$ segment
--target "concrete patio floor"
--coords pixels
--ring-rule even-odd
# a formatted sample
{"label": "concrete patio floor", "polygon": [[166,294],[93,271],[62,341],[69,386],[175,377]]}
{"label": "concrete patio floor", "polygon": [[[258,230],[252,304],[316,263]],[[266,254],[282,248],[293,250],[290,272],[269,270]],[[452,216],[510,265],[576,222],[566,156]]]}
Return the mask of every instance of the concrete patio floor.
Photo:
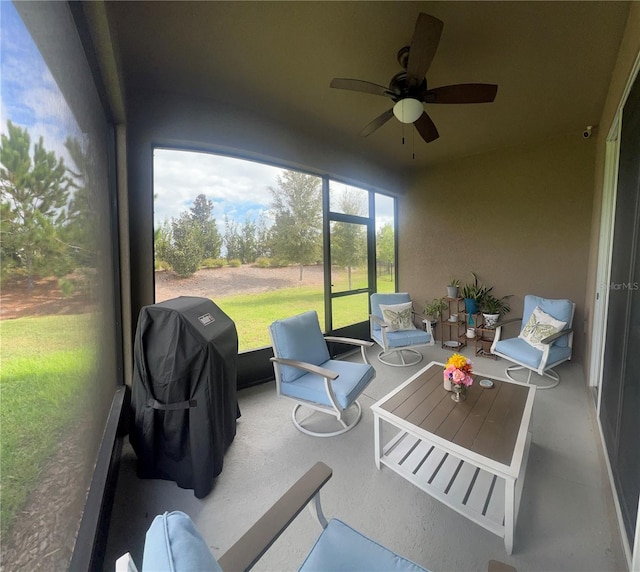
{"label": "concrete patio floor", "polygon": [[[512,565],[519,571],[627,571],[597,426],[592,394],[585,384],[581,365],[569,362],[558,367],[562,382],[554,389],[537,391],[532,422],[533,435],[512,556],[506,554],[503,540],[433,499],[389,469],[376,470],[374,462],[373,419],[370,406],[432,360],[444,362],[452,352],[435,347],[422,348],[423,361],[414,367],[394,368],[379,364],[375,347],[369,353],[377,374],[360,399],[364,414],[358,426],[342,436],[324,439],[309,437],[295,430],[290,418],[293,402],[276,396],[273,382],[239,392],[240,417],[235,440],[225,456],[224,468],[206,499],[196,499],[191,490],[180,489],[171,481],[136,479],[134,451],[125,443],[111,522],[105,569],[112,570],[115,558],[128,550],[140,566],[145,532],[154,516],[165,511],[182,510],[191,516],[215,556],[223,553],[290,485],[319,459],[333,468],[333,476],[321,493],[325,516],[338,518],[395,551],[433,571],[484,571],[491,558]],[[254,570],[284,571],[297,569],[321,530],[308,511],[304,510],[261,560]],[[506,362],[473,356],[472,347],[462,351],[474,361],[474,371],[502,378]]]}

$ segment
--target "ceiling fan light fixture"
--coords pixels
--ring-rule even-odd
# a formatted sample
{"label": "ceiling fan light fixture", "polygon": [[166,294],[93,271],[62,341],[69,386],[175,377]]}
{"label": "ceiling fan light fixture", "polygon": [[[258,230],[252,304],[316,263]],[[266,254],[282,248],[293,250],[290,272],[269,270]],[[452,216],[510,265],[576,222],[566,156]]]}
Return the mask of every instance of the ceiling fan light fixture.
{"label": "ceiling fan light fixture", "polygon": [[419,100],[412,98],[405,98],[400,100],[394,105],[393,110],[394,115],[400,122],[408,124],[413,123],[423,114],[423,105]]}

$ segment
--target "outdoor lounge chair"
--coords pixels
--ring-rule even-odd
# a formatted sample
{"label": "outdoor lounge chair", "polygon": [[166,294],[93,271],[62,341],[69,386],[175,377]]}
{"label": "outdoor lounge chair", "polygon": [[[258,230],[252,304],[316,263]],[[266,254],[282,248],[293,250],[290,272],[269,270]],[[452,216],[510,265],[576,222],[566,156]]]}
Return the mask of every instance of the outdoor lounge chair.
{"label": "outdoor lounge chair", "polygon": [[[174,572],[197,571],[202,572],[241,571],[250,570],[308,503],[323,530],[299,570],[304,571],[325,571],[342,570],[374,572],[426,572],[424,568],[398,555],[337,519],[326,520],[320,502],[320,490],[332,475],[332,471],[325,463],[318,462],[306,473],[234,544],[216,560],[191,520],[185,513],[177,511],[156,516],[147,532],[143,555],[142,572]],[[133,572],[137,571],[129,552],[116,561],[116,572]]]}
{"label": "outdoor lounge chair", "polygon": [[423,355],[414,348],[435,344],[429,321],[425,321],[426,331],[416,328],[413,322],[414,314],[410,297],[408,293],[376,293],[371,295],[370,333],[372,340],[378,344],[382,349],[378,356],[379,361],[386,365],[397,367],[411,366],[421,362]]}
{"label": "outdoor lounge chair", "polygon": [[[293,424],[302,432],[312,436],[327,437],[339,435],[353,428],[360,420],[362,412],[357,398],[365,388],[375,377],[375,371],[368,361],[364,348],[372,346],[372,342],[340,337],[323,336],[319,324],[317,313],[313,310],[299,315],[273,322],[269,327],[275,357],[271,358],[274,366],[277,394],[293,400],[297,403],[292,413]],[[297,416],[298,411],[303,406],[309,409],[329,414],[337,418],[342,428],[335,431],[315,431],[302,425]],[[327,346],[327,341],[359,346],[364,364],[331,359]]]}
{"label": "outdoor lounge chair", "polygon": [[[524,299],[523,318],[517,318],[498,323],[493,343],[491,347],[491,353],[514,363],[507,367],[505,373],[511,380],[519,381],[512,376],[514,371],[529,369],[526,382],[530,384],[532,372],[551,378],[552,384],[538,385],[539,389],[547,389],[557,386],[560,380],[559,374],[552,368],[571,359],[573,336],[572,323],[575,310],[575,303],[562,299],[547,299],[527,294]],[[503,332],[502,328],[507,324],[522,321],[519,337],[502,339]]]}

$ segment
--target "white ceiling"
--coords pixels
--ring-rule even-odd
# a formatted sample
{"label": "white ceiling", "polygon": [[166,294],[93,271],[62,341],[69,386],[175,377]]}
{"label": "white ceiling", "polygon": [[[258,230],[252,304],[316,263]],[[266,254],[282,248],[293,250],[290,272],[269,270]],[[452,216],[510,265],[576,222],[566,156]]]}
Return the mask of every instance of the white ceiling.
{"label": "white ceiling", "polygon": [[[270,2],[204,2],[107,2],[107,8],[120,52],[127,92],[150,89],[204,97],[248,109],[346,151],[351,151],[393,169],[414,168],[506,146],[519,145],[574,131],[578,137],[587,125],[597,125],[628,12],[628,2],[394,2]],[[403,128],[394,118],[366,139],[357,136],[362,127],[391,106],[391,100],[378,96],[333,89],[328,86],[333,77],[357,78],[385,85],[400,68],[395,54],[411,40],[416,17],[421,10],[444,21],[442,37],[427,78],[430,87],[459,83],[495,83],[500,87],[494,104],[425,106],[440,132],[440,139],[426,145],[412,128],[405,127],[406,145],[401,144]]]}

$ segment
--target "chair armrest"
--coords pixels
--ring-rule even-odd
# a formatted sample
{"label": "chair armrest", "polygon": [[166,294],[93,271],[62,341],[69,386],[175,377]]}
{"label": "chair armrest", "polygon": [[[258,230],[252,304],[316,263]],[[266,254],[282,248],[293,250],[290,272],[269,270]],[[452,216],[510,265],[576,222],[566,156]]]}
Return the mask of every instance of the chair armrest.
{"label": "chair armrest", "polygon": [[269,548],[295,518],[316,495],[332,475],[332,469],[322,462],[318,462],[308,471],[236,542],[218,559],[218,563],[225,572],[249,570]]}
{"label": "chair armrest", "polygon": [[509,324],[517,322],[522,321],[522,317],[517,317],[519,318],[512,318],[508,320],[496,322],[495,328],[501,327]]}
{"label": "chair armrest", "polygon": [[387,328],[388,326],[382,319],[378,317],[373,314],[370,314],[370,319],[378,324],[382,328]]}
{"label": "chair armrest", "polygon": [[545,338],[541,340],[540,339],[540,343],[545,344],[550,344],[556,340],[564,336],[573,332],[573,328],[568,328],[570,329],[562,330]]}
{"label": "chair armrest", "polygon": [[295,367],[311,373],[313,373],[332,380],[336,379],[340,376],[336,372],[311,364],[295,360],[273,357],[269,361],[284,365]]}
{"label": "chair armrest", "polygon": [[355,345],[362,347],[370,347],[374,345],[373,342],[362,340],[350,338],[330,336],[324,336],[325,340],[329,342],[333,342],[346,344]]}

